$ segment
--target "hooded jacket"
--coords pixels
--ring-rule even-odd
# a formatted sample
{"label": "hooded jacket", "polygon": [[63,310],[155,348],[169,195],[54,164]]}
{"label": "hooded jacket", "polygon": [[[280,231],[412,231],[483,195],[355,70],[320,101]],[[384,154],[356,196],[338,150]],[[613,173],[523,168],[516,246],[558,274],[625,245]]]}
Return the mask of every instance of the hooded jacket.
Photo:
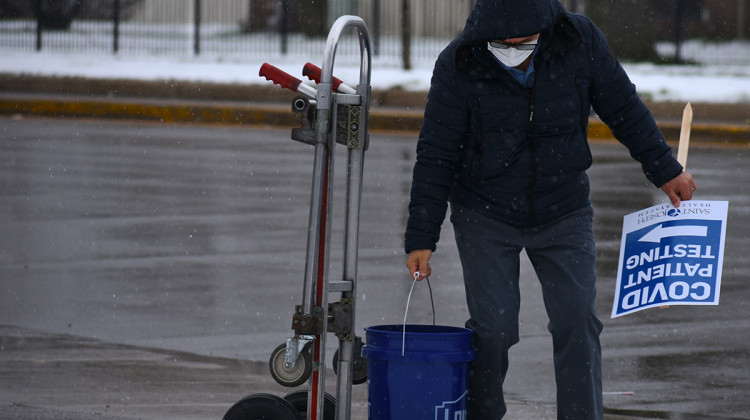
{"label": "hooded jacket", "polygon": [[[406,253],[418,249],[435,249],[449,201],[501,221],[519,226],[536,226],[550,222],[590,204],[587,172],[592,162],[586,134],[591,107],[641,164],[646,177],[658,188],[682,171],[649,111],[637,95],[634,86],[611,51],[602,33],[588,18],[567,12],[557,0],[478,0],[461,34],[443,50],[436,61],[417,148],[417,158],[414,168],[405,244]],[[525,37],[540,33],[534,57],[534,82],[531,88],[524,87],[502,67],[487,48],[487,41]]]}

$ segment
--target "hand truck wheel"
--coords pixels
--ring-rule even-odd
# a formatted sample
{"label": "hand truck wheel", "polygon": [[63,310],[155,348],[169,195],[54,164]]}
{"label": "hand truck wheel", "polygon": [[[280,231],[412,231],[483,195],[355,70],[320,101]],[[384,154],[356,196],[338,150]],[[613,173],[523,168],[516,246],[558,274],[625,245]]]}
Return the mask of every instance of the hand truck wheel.
{"label": "hand truck wheel", "polygon": [[295,387],[301,385],[307,381],[312,372],[312,357],[308,345],[300,352],[294,367],[290,372],[284,369],[286,349],[287,344],[281,344],[273,351],[270,357],[269,364],[270,372],[274,380],[280,385],[288,387]]}
{"label": "hand truck wheel", "polygon": [[[367,382],[367,375],[368,377],[366,359],[362,357],[355,357],[353,363],[353,367],[352,384],[357,385],[362,384]],[[336,350],[333,356],[332,364],[334,373],[338,374],[337,370],[338,368],[338,362],[339,352],[340,351]]]}
{"label": "hand truck wheel", "polygon": [[[306,414],[307,412],[308,390],[299,390],[301,391],[296,391],[289,394],[284,397],[285,400],[292,404],[297,411],[302,414]],[[323,420],[335,420],[335,415],[336,405],[335,398],[328,393],[324,393]]]}
{"label": "hand truck wheel", "polygon": [[289,401],[271,394],[255,394],[244,398],[232,406],[223,417],[223,420],[254,420],[258,419],[289,420],[297,420],[299,413]]}

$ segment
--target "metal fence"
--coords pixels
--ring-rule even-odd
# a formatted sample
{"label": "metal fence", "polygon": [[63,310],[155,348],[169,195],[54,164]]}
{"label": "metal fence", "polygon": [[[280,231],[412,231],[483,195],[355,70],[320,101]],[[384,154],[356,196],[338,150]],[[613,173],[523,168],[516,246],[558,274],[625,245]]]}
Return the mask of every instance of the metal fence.
{"label": "metal fence", "polygon": [[[315,33],[311,26],[319,16],[306,16],[302,13],[290,13],[295,7],[299,10],[305,0],[87,0],[98,5],[96,11],[74,18],[66,29],[46,29],[39,18],[31,16],[0,16],[0,49],[78,53],[115,53],[125,55],[168,55],[236,58],[273,57],[283,55],[308,55],[314,57],[323,54],[326,33]],[[413,61],[432,60],[460,32],[475,0],[328,0],[328,8],[322,27],[328,28],[335,17],[342,14],[356,14],[366,21],[371,33],[374,55],[382,61],[400,65],[407,59]],[[750,42],[737,40],[718,44],[705,41],[687,41],[680,43],[677,51],[674,42],[668,40],[656,43],[656,53],[665,58],[677,56],[698,64],[750,65]],[[360,47],[353,33],[340,41],[337,57],[357,61]],[[49,0],[32,0],[38,4]]]}
{"label": "metal fence", "polygon": [[[146,54],[240,58],[281,55],[322,55],[325,44],[325,34],[308,34],[299,29],[307,22],[300,22],[301,17],[285,12],[284,1],[275,0],[271,3],[279,6],[266,15],[262,26],[252,25],[253,11],[249,0],[142,0],[137,10],[125,19],[117,9],[119,1],[113,0],[109,17],[73,19],[68,28],[51,30],[44,28],[39,19],[31,17],[0,18],[0,49],[81,53],[114,53],[126,55]],[[475,0],[411,0],[410,4],[411,58],[415,60],[435,58],[439,52],[463,27]],[[402,0],[365,0],[349,3],[349,7],[341,7],[342,1],[332,1],[326,29],[339,14],[357,14],[365,19],[371,32],[374,54],[385,60],[401,61],[403,49]],[[354,58],[359,56],[359,45],[353,32],[342,37],[337,56]]]}

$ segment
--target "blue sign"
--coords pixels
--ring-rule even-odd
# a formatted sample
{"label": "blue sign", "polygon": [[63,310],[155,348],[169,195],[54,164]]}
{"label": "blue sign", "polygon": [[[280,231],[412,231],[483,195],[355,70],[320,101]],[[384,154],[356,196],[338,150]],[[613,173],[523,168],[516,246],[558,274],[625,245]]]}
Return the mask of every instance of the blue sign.
{"label": "blue sign", "polygon": [[719,299],[728,203],[724,201],[695,201],[683,201],[678,209],[669,204],[657,205],[625,216],[624,220],[615,298],[612,313],[613,318],[648,308],[671,305],[718,305]]}

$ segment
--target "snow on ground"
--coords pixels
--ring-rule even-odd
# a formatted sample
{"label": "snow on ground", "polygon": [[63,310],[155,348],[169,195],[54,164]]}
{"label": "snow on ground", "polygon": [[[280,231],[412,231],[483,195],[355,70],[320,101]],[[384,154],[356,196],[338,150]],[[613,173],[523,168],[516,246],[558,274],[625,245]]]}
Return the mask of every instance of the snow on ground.
{"label": "snow on ground", "polygon": [[[320,65],[321,57],[280,56],[254,59],[227,59],[200,57],[130,56],[102,54],[2,51],[3,58],[0,62],[0,74],[56,76],[113,79],[200,81],[218,83],[260,84],[269,82],[257,75],[262,62],[266,61],[300,78],[302,66],[308,61]],[[667,66],[639,63],[625,63],[624,66],[642,97],[657,101],[681,101],[727,103],[750,103],[750,66]],[[397,87],[416,91],[428,89],[434,61],[414,62],[414,69],[407,71],[400,69],[398,64],[375,58],[372,63],[371,86],[375,89],[387,89]],[[355,86],[361,77],[359,63],[344,59],[339,64],[338,59],[334,67],[334,75]]]}

